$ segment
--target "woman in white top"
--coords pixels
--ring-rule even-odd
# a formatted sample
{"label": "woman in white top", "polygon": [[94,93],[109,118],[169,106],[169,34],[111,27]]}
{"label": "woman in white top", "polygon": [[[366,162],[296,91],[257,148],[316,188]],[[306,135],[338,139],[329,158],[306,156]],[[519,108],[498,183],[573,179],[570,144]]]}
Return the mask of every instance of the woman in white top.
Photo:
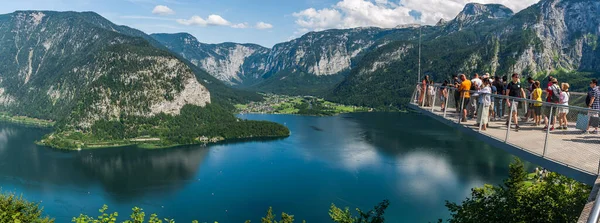
{"label": "woman in white top", "polygon": [[[569,111],[568,107],[563,107],[559,108],[559,129],[567,130],[568,128],[567,115]],[[568,106],[569,99],[570,95],[569,90],[570,85],[567,83],[562,83],[561,86],[562,91],[560,95],[560,105],[563,105]]]}
{"label": "woman in white top", "polygon": [[488,78],[485,78],[483,81],[482,87],[480,91],[479,92],[480,94],[478,99],[480,104],[477,118],[477,125],[481,125],[481,130],[486,132],[487,128],[489,119],[489,109],[491,105],[491,84]]}

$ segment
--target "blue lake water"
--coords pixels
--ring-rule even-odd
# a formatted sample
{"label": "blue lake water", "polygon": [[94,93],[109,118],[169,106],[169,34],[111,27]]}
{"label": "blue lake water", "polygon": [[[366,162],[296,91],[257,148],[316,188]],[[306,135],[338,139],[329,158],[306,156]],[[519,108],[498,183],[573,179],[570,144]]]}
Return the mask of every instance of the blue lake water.
{"label": "blue lake water", "polygon": [[133,205],[141,207],[148,213],[156,213],[163,217],[176,218],[177,222],[189,222],[194,219],[208,222],[217,221],[223,223],[250,220],[257,223],[271,205],[278,216],[283,211],[310,222],[329,222],[328,210],[332,202],[341,207],[369,209],[384,199],[389,199],[391,203],[385,215],[388,222],[431,222],[450,216],[444,205],[445,200],[458,202],[469,196],[471,188],[487,184],[500,184],[507,175],[513,156],[460,133],[427,117],[416,114],[388,113],[361,113],[327,117],[311,117],[287,115],[240,115],[241,118],[274,121],[285,125],[293,132],[290,137],[279,140],[231,143],[205,147],[197,146],[159,150],[146,150],[134,148],[122,148],[79,151],[64,151],[38,146],[33,143],[50,131],[0,123],[0,185],[3,191],[15,192],[30,200],[41,201],[46,213],[60,222],[70,222],[71,218],[81,213],[97,216],[97,210],[106,203],[111,211],[118,211],[122,217],[128,216]]}

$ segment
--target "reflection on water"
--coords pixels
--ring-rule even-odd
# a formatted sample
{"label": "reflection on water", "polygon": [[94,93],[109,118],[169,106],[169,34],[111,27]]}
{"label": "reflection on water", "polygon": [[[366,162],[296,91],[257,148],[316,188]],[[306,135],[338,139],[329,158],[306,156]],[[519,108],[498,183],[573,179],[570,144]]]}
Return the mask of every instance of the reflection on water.
{"label": "reflection on water", "polygon": [[170,190],[175,190],[191,180],[196,174],[201,163],[209,152],[207,148],[192,149],[188,148],[184,149],[162,150],[149,153],[135,148],[122,148],[117,151],[96,151],[92,153],[77,154],[76,160],[79,162],[85,176],[100,181],[105,190],[119,199],[128,200],[136,196],[142,196],[147,192],[162,192]]}
{"label": "reflection on water", "polygon": [[24,193],[29,199],[42,200],[47,212],[57,217],[58,222],[68,222],[73,215],[82,212],[95,215],[98,207],[106,203],[115,211],[127,213],[132,206],[140,205],[149,212],[155,212],[167,217],[175,217],[184,223],[192,220],[228,222],[258,221],[267,207],[272,206],[278,211],[286,211],[310,222],[324,222],[330,220],[327,211],[331,203],[367,209],[384,199],[390,199],[392,204],[386,218],[392,222],[429,222],[448,215],[444,204],[445,200],[458,201],[467,196],[471,187],[489,183],[498,184],[506,176],[510,155],[464,136],[450,128],[425,117],[412,114],[383,113],[343,115],[334,117],[311,117],[280,115],[241,115],[242,118],[274,121],[288,126],[293,134],[287,139],[231,142],[207,147],[198,146],[161,150],[146,150],[134,148],[122,148],[82,151],[62,151],[37,146],[33,143],[48,131],[4,124],[0,124],[0,187]]}

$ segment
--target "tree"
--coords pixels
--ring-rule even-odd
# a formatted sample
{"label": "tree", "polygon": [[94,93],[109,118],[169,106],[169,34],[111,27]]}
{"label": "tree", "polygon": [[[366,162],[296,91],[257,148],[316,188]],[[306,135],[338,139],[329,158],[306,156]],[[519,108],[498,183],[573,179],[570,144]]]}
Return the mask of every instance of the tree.
{"label": "tree", "polygon": [[359,208],[356,209],[359,214],[359,217],[353,217],[348,207],[343,210],[335,206],[333,203],[330,208],[329,214],[332,220],[337,223],[381,223],[385,222],[384,215],[385,211],[389,205],[389,200],[384,200],[376,206],[375,205],[374,209],[366,212],[361,211]]}
{"label": "tree", "polygon": [[37,203],[30,202],[22,198],[22,196],[17,196],[13,194],[4,194],[0,193],[0,222],[27,223],[53,223],[54,219],[42,216],[43,208],[39,207],[39,204]]}
{"label": "tree", "polygon": [[446,201],[446,205],[451,213],[450,223],[479,222],[500,222],[504,223],[521,222],[573,222],[577,220],[591,190],[590,186],[575,181],[564,176],[553,173],[547,173],[542,176],[537,173],[527,174],[524,169],[523,163],[517,159],[510,165],[509,176],[503,185],[495,186],[489,185],[479,188],[474,188],[470,197],[458,204]]}

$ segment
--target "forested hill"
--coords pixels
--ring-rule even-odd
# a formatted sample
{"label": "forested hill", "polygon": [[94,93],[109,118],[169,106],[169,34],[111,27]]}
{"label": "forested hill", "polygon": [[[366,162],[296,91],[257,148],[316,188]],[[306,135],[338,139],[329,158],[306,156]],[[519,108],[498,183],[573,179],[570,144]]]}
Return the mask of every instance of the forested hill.
{"label": "forested hill", "polygon": [[[140,31],[116,25],[94,13],[35,11],[19,11],[11,14],[0,15],[0,110],[13,115],[21,115],[36,118],[58,120],[57,133],[76,132],[94,135],[92,130],[102,131],[97,122],[109,121],[124,124],[123,128],[133,128],[142,123],[146,123],[145,119],[161,115],[176,117],[180,115],[182,108],[186,105],[199,108],[201,113],[203,107],[215,102],[217,107],[227,106],[228,101],[245,100],[218,81],[167,50],[148,41],[149,37]],[[219,113],[234,118],[227,108],[208,112],[212,114]],[[162,137],[170,130],[166,129],[153,136]],[[138,120],[136,122],[125,122],[125,118]],[[94,138],[99,142],[105,138]],[[242,135],[254,135],[250,133]]]}
{"label": "forested hill", "polygon": [[517,13],[502,5],[469,3],[453,20],[440,22],[434,26],[407,25],[389,29],[373,28],[335,29],[308,33],[298,38],[276,45],[270,49],[254,45],[226,43],[222,44],[201,44],[190,34],[161,34],[152,36],[170,49],[193,62],[226,83],[259,91],[293,95],[325,95],[329,99],[348,104],[375,107],[400,106],[405,103],[417,75],[419,31],[423,36],[423,74],[433,76],[437,81],[459,73],[487,72],[502,75],[515,72],[542,78],[552,72],[593,72],[584,74],[585,78],[594,76],[600,69],[600,52],[598,48],[599,0],[542,0],[536,4]]}
{"label": "forested hill", "polygon": [[[491,5],[468,4],[455,20],[439,24],[435,28],[436,32],[424,35],[422,47],[422,62],[423,75],[429,75],[438,82],[449,79],[452,74],[484,72],[502,76],[515,72],[536,78],[541,78],[553,73],[585,72],[577,75],[570,75],[561,81],[576,81],[573,77],[589,78],[600,77],[600,50],[598,43],[600,16],[600,0],[543,0],[538,3],[513,15],[503,7]],[[418,62],[418,40],[410,39],[403,41],[395,41],[368,53],[362,59],[345,80],[336,87],[330,95],[329,99],[339,102],[375,107],[400,106],[408,101],[417,80]]]}

